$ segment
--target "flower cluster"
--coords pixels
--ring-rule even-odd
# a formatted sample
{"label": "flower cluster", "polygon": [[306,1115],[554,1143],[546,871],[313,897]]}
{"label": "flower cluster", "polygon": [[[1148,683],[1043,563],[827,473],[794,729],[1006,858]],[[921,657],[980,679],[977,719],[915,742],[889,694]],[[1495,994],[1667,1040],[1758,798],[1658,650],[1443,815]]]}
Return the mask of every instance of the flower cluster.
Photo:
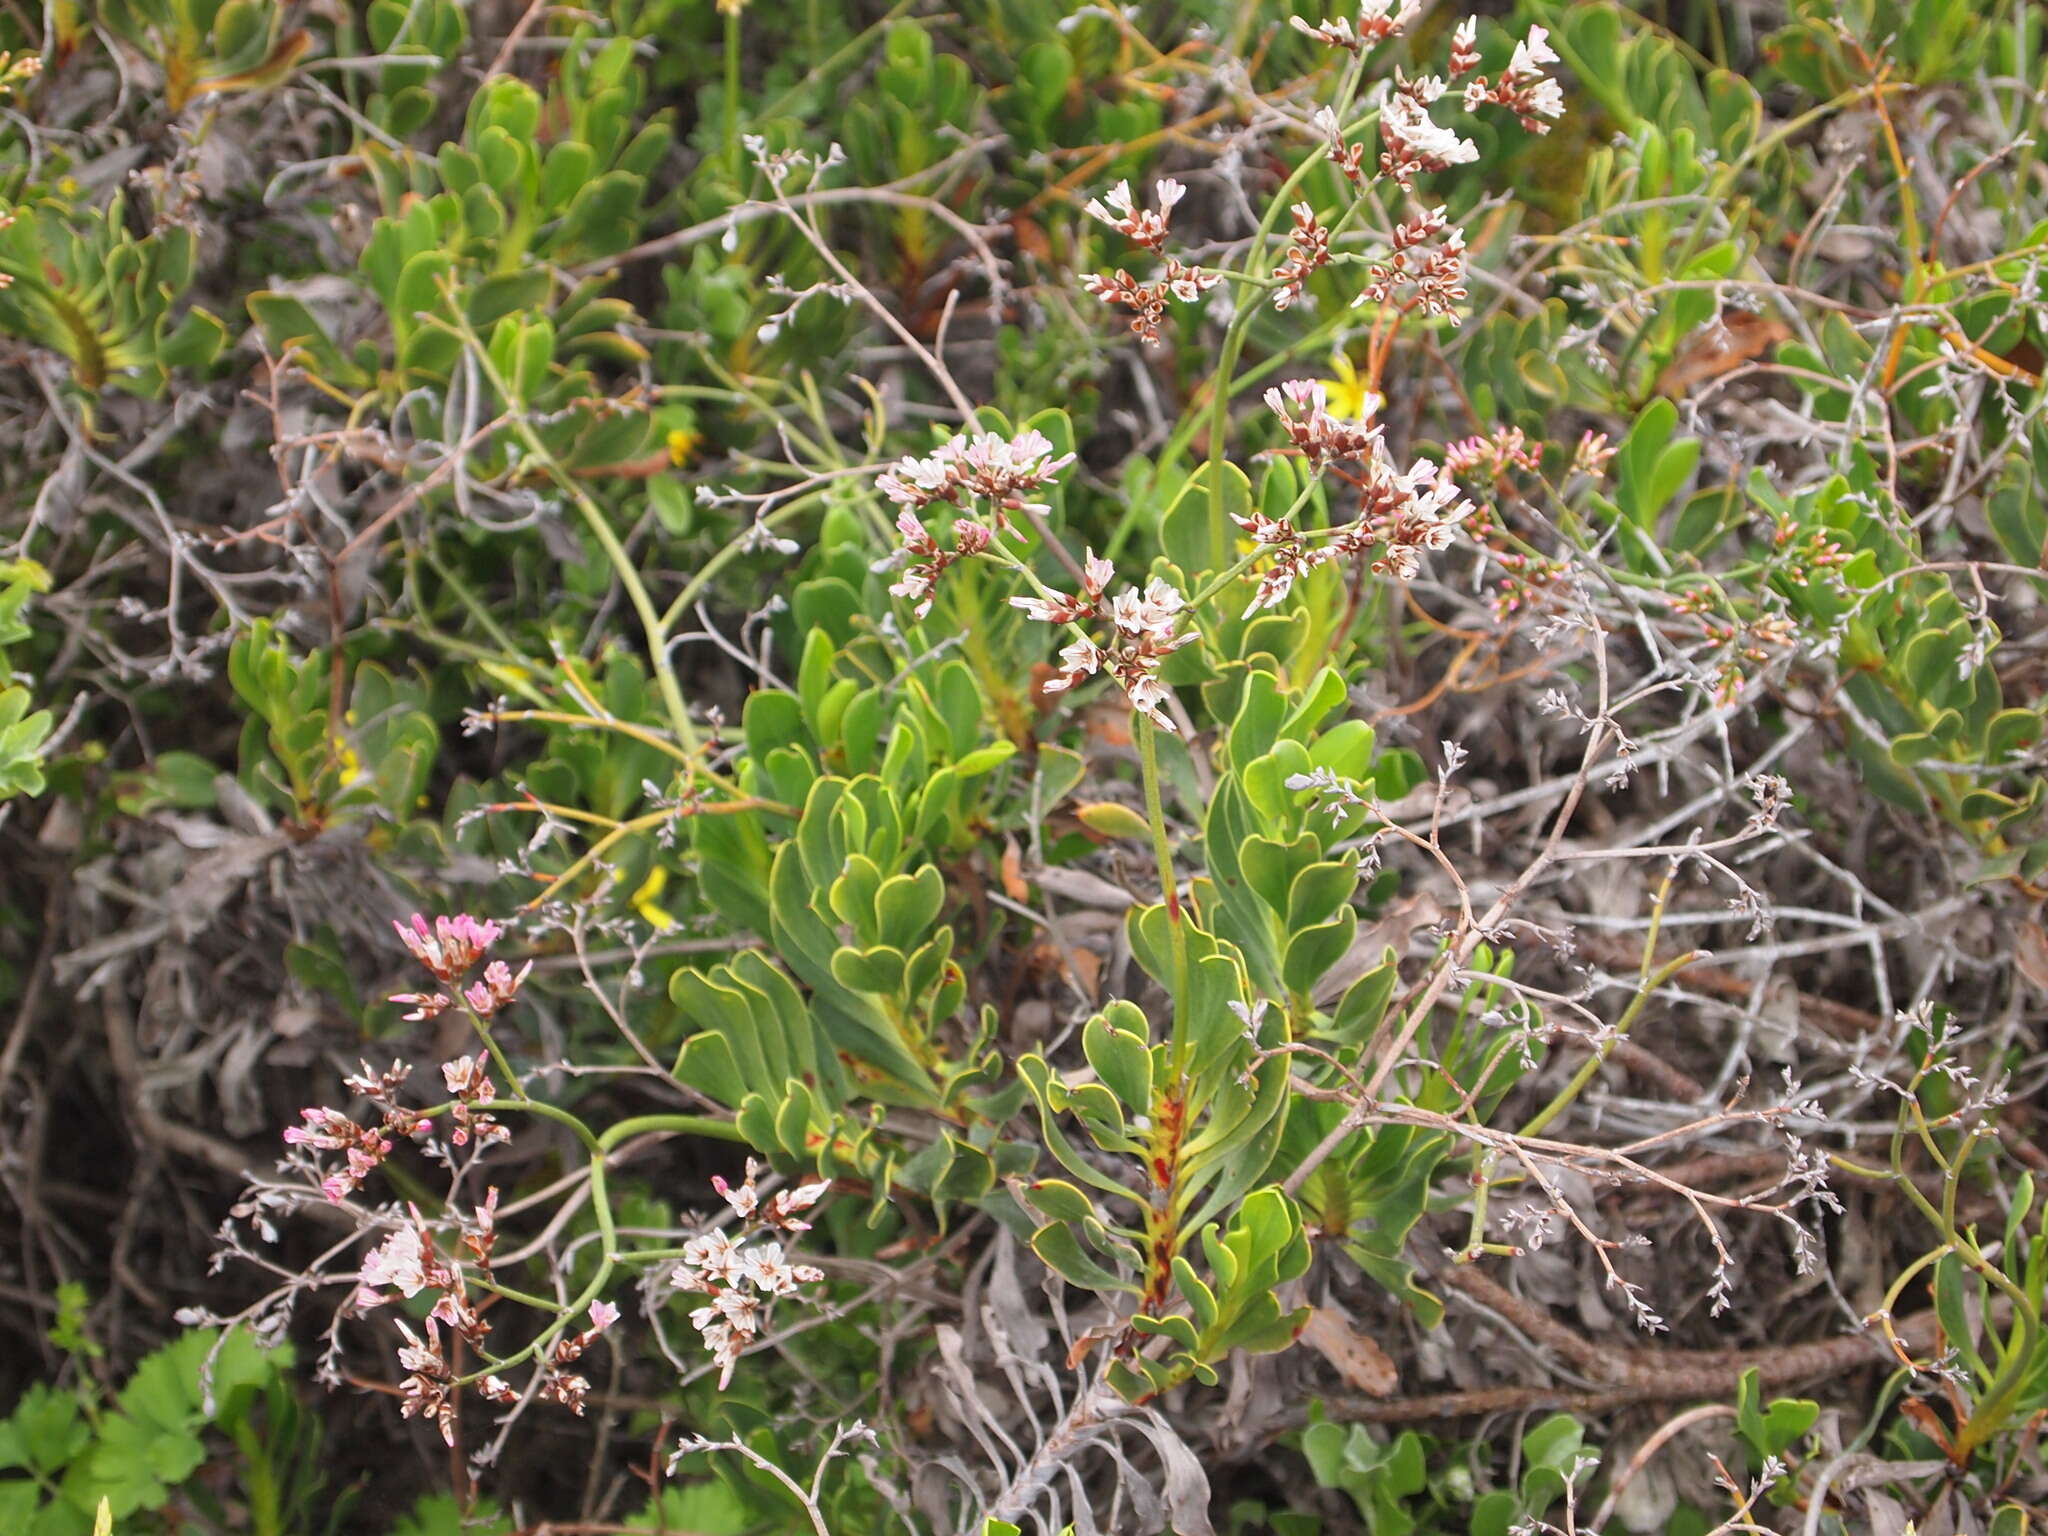
{"label": "flower cluster", "polygon": [[1286,311],[1301,297],[1308,277],[1327,263],[1329,258],[1329,231],[1321,225],[1311,204],[1304,201],[1292,205],[1293,224],[1286,258],[1271,274],[1280,286],[1274,291],[1273,304],[1277,310]]}
{"label": "flower cluster", "polygon": [[[878,478],[877,487],[901,508],[896,525],[904,542],[877,570],[904,564],[903,574],[888,590],[911,601],[916,618],[927,617],[938,580],[953,562],[984,553],[999,532],[1007,530],[1009,511],[1044,513],[1049,505],[1024,499],[1046,487],[1075,458],[1072,453],[1057,455],[1051,442],[1034,429],[1009,438],[990,432],[955,436],[926,457],[906,456]],[[990,525],[963,517],[953,522],[954,549],[943,548],[917,514],[937,502],[962,507],[977,496],[990,502],[993,515]]]}
{"label": "flower cluster", "polygon": [[1342,48],[1357,56],[1372,44],[1398,34],[1422,12],[1421,0],[1389,0],[1363,0],[1356,24],[1344,18],[1332,18],[1313,24],[1298,16],[1291,18],[1292,26],[1298,31],[1328,46]]}
{"label": "flower cluster", "polygon": [[1587,430],[1583,432],[1574,452],[1570,473],[1577,475],[1585,475],[1595,480],[1603,477],[1609,464],[1618,451],[1618,447],[1610,444],[1608,434]]}
{"label": "flower cluster", "polygon": [[1408,581],[1419,573],[1421,552],[1448,548],[1459,524],[1473,512],[1472,504],[1461,499],[1448,471],[1420,458],[1405,472],[1397,470],[1385,451],[1379,426],[1369,421],[1348,422],[1329,416],[1325,388],[1315,381],[1293,380],[1267,392],[1266,401],[1279,416],[1295,446],[1320,465],[1337,460],[1356,460],[1363,472],[1346,478],[1363,493],[1359,517],[1332,531],[1325,542],[1313,546],[1291,522],[1258,513],[1233,518],[1269,560],[1245,617],[1278,604],[1301,576],[1327,562],[1370,555],[1373,572]]}
{"label": "flower cluster", "polygon": [[1095,555],[1091,547],[1085,554],[1082,570],[1083,590],[1077,597],[1054,592],[1048,597],[1015,596],[1010,599],[1010,605],[1019,608],[1036,620],[1052,623],[1075,623],[1097,612],[1109,582],[1114,577],[1114,567],[1109,561]]}
{"label": "flower cluster", "polygon": [[1722,613],[1721,601],[1710,587],[1681,593],[1672,601],[1673,612],[1693,617],[1715,662],[1715,705],[1725,707],[1738,697],[1744,680],[1742,668],[1743,661],[1762,666],[1776,654],[1796,649],[1800,632],[1786,615],[1767,613],[1748,620]]}
{"label": "flower cluster", "polygon": [[[589,1388],[586,1377],[565,1370],[581,1357],[595,1339],[619,1319],[620,1313],[616,1306],[600,1300],[590,1304],[588,1328],[560,1338],[548,1354],[547,1365],[536,1394],[539,1400],[558,1404],[581,1417]],[[483,1393],[494,1401],[508,1401],[513,1395],[508,1385],[491,1376],[482,1386]]]}
{"label": "flower cluster", "polygon": [[1376,546],[1379,552],[1370,565],[1374,573],[1408,581],[1419,575],[1421,553],[1448,549],[1461,522],[1472,513],[1472,503],[1461,498],[1457,485],[1437,465],[1419,457],[1406,472],[1398,471],[1382,453],[1366,461],[1361,512],[1356,522],[1339,531],[1331,546],[1344,554],[1359,554]]}
{"label": "flower cluster", "polygon": [[1445,451],[1444,470],[1451,475],[1492,478],[1514,470],[1535,473],[1541,468],[1541,449],[1528,445],[1525,434],[1518,427],[1499,428],[1490,436],[1475,435],[1450,444]]}
{"label": "flower cluster", "polygon": [[1129,181],[1120,181],[1103,198],[1090,200],[1085,210],[1095,218],[1114,227],[1135,244],[1155,252],[1163,251],[1172,210],[1185,195],[1185,186],[1176,180],[1167,177],[1155,183],[1156,212],[1135,209]]}
{"label": "flower cluster", "polygon": [[[1164,275],[1146,283],[1120,267],[1113,273],[1083,274],[1082,285],[1092,295],[1112,305],[1133,310],[1132,331],[1148,344],[1156,344],[1169,299],[1192,303],[1221,280],[1221,275],[1186,265],[1167,256]],[[1120,182],[1103,198],[1089,201],[1087,212],[1118,230],[1136,244],[1156,254],[1163,254],[1171,211],[1186,193],[1182,184],[1168,177],[1154,184],[1158,212],[1136,210],[1128,182]]]}
{"label": "flower cluster", "polygon": [[1825,579],[1847,564],[1851,557],[1839,542],[1822,529],[1806,527],[1791,519],[1781,517],[1774,520],[1771,548],[1784,558],[1779,568],[1786,580],[1797,586],[1808,586],[1817,574]]}
{"label": "flower cluster", "polygon": [[[398,1228],[364,1259],[357,1277],[354,1307],[366,1311],[401,1297],[409,1299],[425,1291],[440,1292],[425,1321],[423,1339],[401,1320],[396,1325],[405,1340],[397,1352],[401,1367],[407,1374],[400,1386],[402,1415],[435,1422],[448,1446],[454,1446],[456,1375],[446,1355],[441,1329],[480,1349],[491,1328],[469,1301],[462,1266],[443,1259],[416,1207],[409,1207],[410,1223]],[[497,1192],[493,1188],[479,1217],[481,1237],[471,1239],[472,1252],[482,1252],[486,1262],[495,1237],[494,1221]],[[380,1288],[390,1286],[395,1296]]]}
{"label": "flower cluster", "polygon": [[1496,620],[1504,620],[1518,612],[1555,615],[1562,612],[1570,588],[1571,566],[1559,559],[1496,549],[1492,557],[1502,572],[1502,581],[1492,600],[1492,611]]}
{"label": "flower cluster", "polygon": [[1367,396],[1361,419],[1344,419],[1330,413],[1327,387],[1319,381],[1296,379],[1266,390],[1263,397],[1267,406],[1277,414],[1293,446],[1319,465],[1338,460],[1359,460],[1380,452],[1381,428],[1369,419],[1378,402],[1375,397]]}
{"label": "flower cluster", "polygon": [[1478,160],[1478,148],[1469,140],[1435,122],[1427,110],[1448,88],[1441,77],[1423,76],[1413,80],[1399,80],[1381,107],[1380,127],[1384,148],[1380,158],[1380,168],[1404,190],[1411,190],[1414,176]]}
{"label": "flower cluster", "polygon": [[[1427,315],[1455,317],[1455,309],[1468,295],[1463,283],[1466,251],[1462,229],[1449,224],[1446,208],[1440,206],[1411,216],[1395,228],[1388,256],[1368,267],[1368,282],[1354,305],[1392,302],[1403,289],[1412,290],[1406,308],[1419,308]],[[1433,240],[1437,242],[1432,249],[1423,249]]]}
{"label": "flower cluster", "polygon": [[310,1106],[300,1110],[301,1125],[286,1127],[282,1137],[287,1146],[304,1146],[315,1152],[342,1152],[345,1166],[321,1178],[321,1191],[335,1204],[360,1187],[366,1178],[392,1153],[398,1137],[423,1138],[431,1132],[431,1120],[397,1103],[397,1091],[410,1075],[410,1066],[396,1061],[389,1069],[379,1074],[363,1062],[360,1073],[344,1078],[345,1085],[381,1111],[381,1124],[374,1126],[357,1125],[347,1113],[324,1106]]}
{"label": "flower cluster", "polygon": [[496,1088],[482,1059],[466,1055],[441,1065],[445,1087],[455,1102],[451,1114],[455,1127],[450,1138],[455,1147],[466,1145],[473,1135],[479,1148],[510,1139],[510,1131],[495,1120],[486,1108],[496,1099]]}
{"label": "flower cluster", "polygon": [[947,568],[956,561],[983,552],[993,540],[993,530],[968,518],[954,523],[955,549],[943,549],[911,508],[905,507],[897,516],[897,527],[904,541],[899,557],[907,562],[902,576],[888,588],[890,594],[911,600],[915,617],[922,620],[929,614],[937,582]]}
{"label": "flower cluster", "polygon": [[1261,609],[1276,607],[1287,595],[1297,579],[1330,559],[1329,549],[1309,547],[1291,522],[1255,512],[1248,516],[1233,515],[1233,519],[1270,559],[1252,599],[1241,617],[1248,619]]}
{"label": "flower cluster", "polygon": [[1125,692],[1132,707],[1166,731],[1175,731],[1174,722],[1161,710],[1169,692],[1157,674],[1167,655],[1200,638],[1196,631],[1176,632],[1185,606],[1185,597],[1162,579],[1154,577],[1141,592],[1130,588],[1106,602],[1103,597],[1112,568],[1090,552],[1084,566],[1084,588],[1077,597],[1054,593],[1047,597],[1013,597],[1010,601],[1034,618],[1077,625],[1090,618],[1106,620],[1109,633],[1105,644],[1084,637],[1065,646],[1059,654],[1059,674],[1042,685],[1045,693],[1063,692],[1099,671],[1108,672]]}
{"label": "flower cluster", "polygon": [[747,1227],[737,1241],[722,1229],[709,1230],[688,1243],[670,1281],[677,1290],[709,1295],[710,1300],[689,1315],[720,1368],[719,1389],[727,1387],[742,1353],[759,1338],[767,1309],[775,1299],[795,1294],[799,1286],[824,1280],[821,1269],[789,1260],[781,1240],[748,1241],[770,1230],[789,1235],[810,1229],[803,1216],[831,1187],[825,1180],[780,1191],[763,1204],[755,1187],[756,1166],[750,1159],[744,1183],[736,1188],[715,1177],[712,1184]]}
{"label": "flower cluster", "polygon": [[1010,439],[994,432],[956,435],[925,458],[907,456],[878,478],[877,487],[892,501],[915,512],[941,501],[960,505],[973,496],[987,499],[996,510],[998,530],[1006,526],[1002,514],[1008,511],[1047,511],[1049,506],[1024,499],[1048,485],[1056,473],[1074,461],[1073,453],[1055,456],[1053,444],[1036,430],[1027,430]]}
{"label": "flower cluster", "polygon": [[392,925],[409,951],[443,985],[453,985],[483,956],[504,931],[493,921],[480,921],[466,914],[438,917],[431,927],[422,915],[414,913],[409,924],[396,921]]}
{"label": "flower cluster", "polygon": [[[494,921],[480,921],[466,914],[438,917],[431,927],[423,916],[415,912],[409,923],[394,921],[393,927],[412,955],[443,985],[459,989],[470,1009],[480,1018],[487,1018],[511,1004],[532,968],[531,960],[515,974],[503,961],[491,961],[481,979],[462,989],[460,980],[480,961],[504,930]],[[412,1010],[403,1016],[412,1023],[436,1017],[452,1005],[446,992],[393,993],[389,999]]]}
{"label": "flower cluster", "polygon": [[1546,28],[1532,25],[1525,39],[1518,43],[1508,67],[1496,84],[1489,88],[1485,75],[1477,77],[1465,85],[1464,104],[1469,112],[1489,103],[1507,108],[1518,116],[1523,129],[1541,135],[1549,131],[1548,119],[1561,118],[1566,107],[1560,86],[1544,73],[1543,65],[1558,62],[1559,56],[1548,44]]}
{"label": "flower cluster", "polygon": [[1088,293],[1108,303],[1134,311],[1131,330],[1149,345],[1160,342],[1159,330],[1169,298],[1190,303],[1221,281],[1221,274],[1187,266],[1168,256],[1165,275],[1151,283],[1142,283],[1121,267],[1113,274],[1083,274],[1082,283]]}

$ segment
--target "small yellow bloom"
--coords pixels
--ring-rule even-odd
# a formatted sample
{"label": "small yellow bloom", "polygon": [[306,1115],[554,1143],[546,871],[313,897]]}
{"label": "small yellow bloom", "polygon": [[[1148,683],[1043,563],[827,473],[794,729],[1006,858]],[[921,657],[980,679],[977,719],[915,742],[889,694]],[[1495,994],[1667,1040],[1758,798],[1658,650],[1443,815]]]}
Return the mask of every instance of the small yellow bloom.
{"label": "small yellow bloom", "polygon": [[1340,350],[1333,353],[1331,366],[1335,377],[1323,381],[1328,397],[1327,409],[1331,417],[1341,420],[1362,420],[1374,414],[1383,403],[1383,397],[1366,387],[1347,355]]}
{"label": "small yellow bloom", "polygon": [[668,877],[666,869],[656,864],[650,871],[646,879],[630,900],[634,910],[657,931],[664,931],[676,924],[673,915],[658,905],[656,899],[665,887]]}
{"label": "small yellow bloom", "polygon": [[667,432],[665,441],[670,462],[674,467],[681,468],[687,464],[703,440],[701,434],[688,428],[676,428]]}
{"label": "small yellow bloom", "polygon": [[359,757],[342,737],[335,736],[332,743],[336,762],[339,769],[341,783],[344,788],[351,786],[362,777],[362,765]]}

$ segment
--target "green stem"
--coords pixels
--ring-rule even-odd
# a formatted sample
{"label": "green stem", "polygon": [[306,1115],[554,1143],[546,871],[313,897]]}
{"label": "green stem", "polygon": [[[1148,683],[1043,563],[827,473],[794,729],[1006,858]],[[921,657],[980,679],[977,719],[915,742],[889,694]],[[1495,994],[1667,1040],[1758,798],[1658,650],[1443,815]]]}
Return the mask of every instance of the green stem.
{"label": "green stem", "polygon": [[451,295],[444,291],[454,322],[442,322],[462,340],[506,407],[512,428],[531,455],[572,502],[604,552],[643,626],[651,663],[675,737],[687,751],[696,752],[700,744],[669,655],[667,628],[635,566],[602,509],[574,479],[541,438],[529,419],[526,404],[511,388]]}
{"label": "green stem", "polygon": [[1642,985],[1615,1027],[1546,1107],[1520,1129],[1519,1136],[1526,1137],[1538,1135],[1574,1101],[1606,1062],[1617,1044],[1625,1037],[1649,999],[1663,983],[1701,958],[1702,952],[1688,951],[1659,969]]}
{"label": "green stem", "polygon": [[1174,968],[1172,1038],[1171,1056],[1176,1074],[1183,1073],[1190,1022],[1185,1016],[1189,995],[1190,968],[1184,916],[1180,902],[1172,853],[1164,817],[1156,737],[1158,728],[1147,715],[1133,715],[1140,752],[1145,803],[1169,926]]}

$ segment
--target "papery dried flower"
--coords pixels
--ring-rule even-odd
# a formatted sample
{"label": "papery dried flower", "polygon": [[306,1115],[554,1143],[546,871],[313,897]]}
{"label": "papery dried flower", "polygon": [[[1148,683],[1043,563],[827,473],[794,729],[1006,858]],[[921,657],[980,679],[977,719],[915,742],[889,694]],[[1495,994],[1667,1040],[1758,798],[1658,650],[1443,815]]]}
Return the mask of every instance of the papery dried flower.
{"label": "papery dried flower", "polygon": [[1319,222],[1312,206],[1306,202],[1292,204],[1293,226],[1286,258],[1271,274],[1280,285],[1274,292],[1273,303],[1276,310],[1287,311],[1301,296],[1308,277],[1327,263],[1329,256],[1329,233]]}
{"label": "papery dried flower", "polygon": [[402,1016],[406,1022],[419,1022],[437,1017],[451,1005],[451,998],[438,992],[429,994],[407,993],[391,994],[388,1001],[407,1007],[411,1010]]}
{"label": "papery dried flower", "polygon": [[1293,445],[1317,464],[1338,460],[1362,458],[1377,451],[1382,428],[1368,420],[1346,420],[1335,417],[1328,411],[1328,391],[1320,381],[1295,379],[1265,390],[1263,399],[1279,418]]}
{"label": "papery dried flower", "polygon": [[1515,112],[1525,130],[1540,134],[1549,132],[1548,119],[1561,118],[1566,108],[1560,85],[1543,73],[1543,66],[1560,60],[1548,43],[1546,29],[1533,25],[1524,40],[1518,43],[1509,65],[1497,85],[1490,88],[1482,75],[1465,86],[1464,101],[1468,111],[1490,102]]}
{"label": "papery dried flower", "polygon": [[1109,673],[1124,690],[1133,708],[1164,730],[1177,730],[1162,708],[1170,695],[1156,673],[1166,656],[1199,638],[1197,632],[1175,633],[1186,599],[1161,578],[1153,578],[1142,592],[1128,589],[1106,604],[1096,603],[1092,616],[1107,619],[1112,627],[1112,642],[1106,647],[1085,639],[1069,644],[1060,652],[1061,675],[1040,685],[1044,693],[1063,692],[1099,670]]}
{"label": "papery dried flower", "polygon": [[[1024,496],[1043,489],[1057,472],[1073,462],[1074,454],[1055,455],[1053,444],[1036,430],[1027,430],[1010,439],[994,432],[956,435],[926,458],[906,457],[878,478],[877,485],[889,499],[916,511],[938,501],[960,504],[963,497],[978,496],[989,500],[999,513],[1017,510],[1047,511],[1047,505],[1025,502]],[[899,517],[899,528],[908,544],[914,539],[922,541],[915,554],[936,553],[928,532]]]}
{"label": "papery dried flower", "polygon": [[1600,478],[1619,449],[1610,445],[1608,435],[1587,429],[1582,435],[1575,449],[1570,472]]}
{"label": "papery dried flower", "polygon": [[1311,117],[1311,124],[1328,140],[1330,160],[1354,187],[1362,189],[1369,178],[1365,168],[1366,150],[1364,146],[1347,144],[1340,124],[1333,110],[1323,106]]}
{"label": "papery dried flower", "polygon": [[431,928],[424,917],[415,912],[410,924],[394,921],[394,929],[416,959],[444,984],[453,984],[476,963],[503,932],[496,922],[480,921],[466,914],[438,917]]}
{"label": "papery dried flower", "polygon": [[1169,177],[1155,183],[1156,212],[1135,209],[1129,181],[1120,181],[1103,198],[1089,201],[1085,210],[1095,218],[1116,228],[1134,243],[1155,251],[1163,250],[1172,210],[1185,194],[1185,186]]}
{"label": "papery dried flower", "polygon": [[1271,553],[1272,561],[1263,574],[1252,600],[1241,616],[1248,619],[1262,608],[1276,607],[1288,594],[1296,580],[1333,556],[1327,547],[1310,548],[1290,522],[1255,512],[1248,517],[1233,515],[1235,520],[1261,549]]}
{"label": "papery dried flower", "polygon": [[1480,60],[1476,44],[1477,16],[1467,16],[1454,30],[1447,70],[1452,79],[1460,78],[1477,68]]}
{"label": "papery dried flower", "polygon": [[1388,95],[1381,108],[1380,129],[1385,148],[1380,158],[1381,169],[1406,190],[1411,188],[1415,174],[1441,171],[1453,165],[1473,162],[1479,157],[1475,144],[1435,122],[1429,115],[1428,104],[1442,94],[1443,82],[1431,76],[1414,81],[1404,83]]}
{"label": "papery dried flower", "polygon": [[1121,268],[1112,275],[1084,274],[1082,280],[1084,290],[1108,303],[1135,311],[1130,329],[1149,345],[1159,343],[1159,329],[1169,298],[1191,303],[1222,280],[1220,274],[1186,266],[1169,256],[1165,275],[1153,283],[1142,283]]}

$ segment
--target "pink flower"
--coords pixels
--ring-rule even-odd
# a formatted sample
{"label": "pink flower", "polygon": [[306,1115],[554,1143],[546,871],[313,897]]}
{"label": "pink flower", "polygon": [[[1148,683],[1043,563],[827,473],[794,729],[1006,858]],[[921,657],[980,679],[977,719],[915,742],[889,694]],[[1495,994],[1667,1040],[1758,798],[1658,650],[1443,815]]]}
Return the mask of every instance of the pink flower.
{"label": "pink flower", "polygon": [[464,996],[477,1015],[488,1018],[512,1002],[531,970],[533,962],[529,960],[515,975],[503,961],[492,961],[486,968],[482,979],[466,988]]}
{"label": "pink flower", "polygon": [[[1000,510],[1047,510],[1022,500],[1023,495],[1043,489],[1057,472],[1073,462],[1074,454],[1055,455],[1052,443],[1036,430],[1027,430],[1010,439],[993,432],[956,435],[926,458],[906,457],[877,479],[877,487],[892,500],[916,512],[936,501],[960,502],[963,495],[985,497]],[[911,555],[926,559],[937,550],[927,531],[899,517],[899,526]]]}
{"label": "pink flower", "polygon": [[474,965],[503,932],[500,924],[478,920],[466,914],[438,917],[431,929],[423,916],[415,912],[409,925],[394,921],[394,928],[412,955],[440,981],[452,984]]}
{"label": "pink flower", "polygon": [[407,1299],[416,1295],[429,1284],[425,1266],[427,1257],[420,1234],[415,1227],[405,1226],[398,1229],[366,1257],[360,1271],[358,1299],[364,1305],[377,1305],[387,1299],[378,1292],[378,1287],[393,1286]]}
{"label": "pink flower", "polygon": [[906,506],[898,515],[897,526],[903,540],[902,548],[875,568],[881,571],[905,560],[909,563],[902,577],[888,588],[890,594],[911,600],[915,617],[922,620],[929,613],[936,584],[948,567],[958,560],[985,552],[994,538],[993,530],[983,524],[967,519],[956,520],[953,526],[955,550],[944,550],[910,507]]}
{"label": "pink flower", "polygon": [[757,1209],[758,1197],[754,1184],[755,1166],[750,1158],[744,1182],[736,1188],[728,1184],[722,1176],[712,1176],[711,1183],[714,1189],[742,1219],[751,1218]]}
{"label": "pink flower", "polygon": [[602,1332],[617,1322],[621,1314],[617,1306],[601,1300],[592,1303],[589,1310],[590,1326],[589,1333],[594,1335]]}

